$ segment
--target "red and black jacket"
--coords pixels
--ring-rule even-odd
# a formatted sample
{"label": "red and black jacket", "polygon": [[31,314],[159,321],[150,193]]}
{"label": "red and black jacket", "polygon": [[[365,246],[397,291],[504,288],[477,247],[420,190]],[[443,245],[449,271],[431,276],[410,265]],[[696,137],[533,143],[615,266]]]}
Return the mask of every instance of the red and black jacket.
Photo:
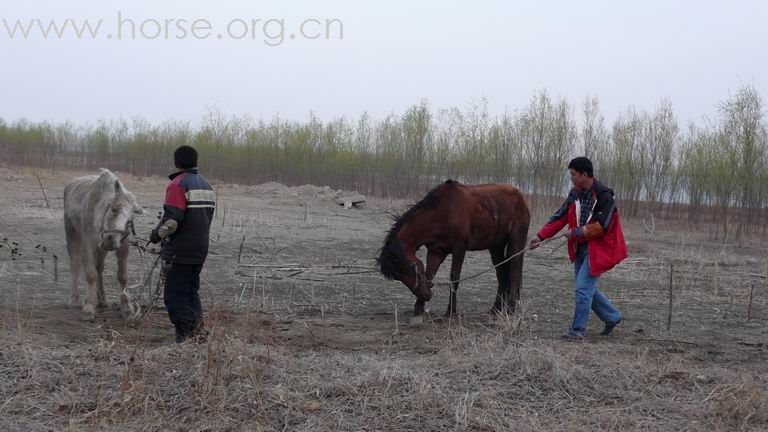
{"label": "red and black jacket", "polygon": [[572,189],[563,205],[551,216],[548,222],[537,234],[540,240],[551,238],[567,225],[574,234],[574,238],[568,241],[568,251],[571,262],[575,261],[578,243],[588,243],[590,272],[593,276],[597,276],[611,269],[628,256],[618,211],[614,198],[614,192],[595,179],[590,191],[593,203],[592,212],[584,226],[578,227],[579,218],[577,213],[580,209],[579,194],[576,188]]}
{"label": "red and black jacket", "polygon": [[167,219],[174,219],[178,223],[178,227],[161,249],[161,257],[166,261],[181,264],[203,264],[208,254],[210,225],[215,211],[215,195],[210,185],[204,177],[200,175],[197,168],[183,170],[170,175],[171,183],[167,186],[164,207],[164,213],[158,226],[162,225]]}

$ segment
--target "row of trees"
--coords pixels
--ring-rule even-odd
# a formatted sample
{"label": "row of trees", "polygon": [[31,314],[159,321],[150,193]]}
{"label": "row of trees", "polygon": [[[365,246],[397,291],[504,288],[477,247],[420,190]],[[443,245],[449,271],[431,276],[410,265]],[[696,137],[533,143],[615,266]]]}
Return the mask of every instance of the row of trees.
{"label": "row of trees", "polygon": [[651,113],[629,109],[608,126],[596,98],[588,98],[576,107],[565,99],[555,100],[545,91],[536,92],[525,108],[490,117],[485,99],[464,109],[432,110],[426,102],[411,107],[404,113],[376,121],[365,115],[353,120],[343,118],[324,123],[312,114],[305,123],[275,118],[269,121],[209,113],[198,126],[180,122],[151,123],[141,120],[112,120],[90,125],[35,123],[23,120],[8,124],[0,120],[0,159],[6,163],[44,167],[110,168],[140,176],[163,175],[172,167],[170,155],[175,147],[188,143],[198,148],[206,174],[220,181],[242,183],[277,181],[292,185],[308,183],[344,188],[381,196],[416,197],[441,180],[449,177],[470,183],[507,182],[519,186],[530,198],[562,196],[569,185],[565,167],[569,159],[583,153],[594,160],[598,177],[613,187],[629,214],[686,218],[694,223],[717,222],[715,236],[741,235],[766,229],[765,207],[768,202],[768,143],[761,96],[753,86],[745,86],[719,105],[717,118],[680,128],[670,101],[663,99]]}

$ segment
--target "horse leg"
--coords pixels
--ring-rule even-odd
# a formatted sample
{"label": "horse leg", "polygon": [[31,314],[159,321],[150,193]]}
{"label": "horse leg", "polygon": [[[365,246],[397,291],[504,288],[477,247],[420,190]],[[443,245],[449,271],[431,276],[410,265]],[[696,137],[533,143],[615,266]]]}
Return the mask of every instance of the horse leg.
{"label": "horse leg", "polygon": [[69,220],[65,220],[65,229],[67,248],[69,258],[72,283],[72,290],[70,302],[71,306],[80,306],[79,286],[79,282],[82,266],[81,236],[74,228]]}
{"label": "horse leg", "polygon": [[[520,300],[520,293],[522,285],[523,272],[524,254],[520,254],[509,262],[509,288],[507,308],[512,314],[515,310],[517,304]],[[511,238],[507,246],[507,255],[508,257],[520,252],[526,248],[528,228],[526,224],[519,228],[517,233]]]}
{"label": "horse leg", "polygon": [[421,299],[417,299],[415,303],[414,308],[413,315],[410,321],[410,325],[415,326],[423,323],[423,316],[425,309],[425,300]]}
{"label": "horse leg", "polygon": [[105,289],[104,284],[104,275],[105,261],[107,253],[100,248],[96,249],[97,254],[95,258],[95,262],[97,275],[97,306],[100,308],[104,308],[107,306]]}
{"label": "horse leg", "polygon": [[[425,272],[425,277],[427,281],[431,282],[439,267],[445,259],[446,255],[432,250],[428,250],[427,257],[427,266]],[[422,299],[417,299],[414,308],[413,316],[411,320],[412,325],[418,324],[423,322],[423,317],[426,302]]]}
{"label": "horse leg", "polygon": [[442,253],[437,252],[432,250],[428,250],[427,257],[427,265],[425,275],[428,281],[432,281],[440,266],[444,261],[447,255]]}
{"label": "horse leg", "polygon": [[86,246],[82,252],[83,261],[83,265],[85,272],[87,289],[86,298],[82,308],[82,319],[85,321],[94,321],[95,317],[95,306],[98,300],[97,295],[98,274],[97,269],[97,262],[100,251],[98,247],[91,246],[90,248]]}
{"label": "horse leg", "polygon": [[128,275],[127,260],[128,258],[130,245],[125,241],[116,252],[118,269],[117,275],[120,286],[122,290],[126,290],[128,283]]}
{"label": "horse leg", "polygon": [[425,272],[425,276],[427,280],[431,285],[434,277],[438,270],[440,266],[444,261],[447,255],[443,253],[437,252],[432,250],[428,250],[427,257],[427,266]]}
{"label": "horse leg", "polygon": [[127,320],[137,318],[139,315],[141,310],[139,305],[134,303],[129,296],[126,291],[128,284],[128,258],[130,245],[126,242],[124,242],[116,252],[118,264],[118,280],[121,288],[120,303],[120,307],[123,318]]}
{"label": "horse leg", "polygon": [[[450,274],[450,281],[458,281],[461,276],[461,271],[466,250],[459,250],[452,253],[451,269]],[[459,283],[455,282],[450,287],[449,301],[446,313],[446,317],[450,317],[456,314],[457,292]]]}
{"label": "horse leg", "polygon": [[[508,302],[510,287],[510,263],[508,262],[495,268],[498,284],[497,293],[491,313],[504,313]],[[505,260],[505,245],[493,247],[489,250],[494,267]]]}

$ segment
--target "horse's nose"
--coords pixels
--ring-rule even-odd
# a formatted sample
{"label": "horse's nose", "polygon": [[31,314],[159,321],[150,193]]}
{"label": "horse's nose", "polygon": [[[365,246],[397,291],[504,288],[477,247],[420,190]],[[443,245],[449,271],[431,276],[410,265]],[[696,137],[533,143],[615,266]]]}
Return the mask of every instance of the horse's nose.
{"label": "horse's nose", "polygon": [[426,301],[430,301],[433,295],[433,293],[431,289],[431,284],[428,284],[420,289],[419,295],[417,297],[422,300]]}

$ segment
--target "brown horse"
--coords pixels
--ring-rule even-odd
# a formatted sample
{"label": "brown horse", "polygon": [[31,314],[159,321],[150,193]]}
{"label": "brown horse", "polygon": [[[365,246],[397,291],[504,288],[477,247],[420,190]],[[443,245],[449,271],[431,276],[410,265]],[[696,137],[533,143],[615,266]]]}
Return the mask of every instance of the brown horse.
{"label": "brown horse", "polygon": [[[417,299],[414,308],[414,318],[423,315],[425,303],[432,298],[432,279],[448,254],[452,255],[450,281],[459,281],[466,250],[489,250],[494,266],[525,248],[530,219],[530,213],[522,193],[514,186],[502,184],[464,185],[450,179],[432,190],[421,200],[395,219],[394,223],[389,231],[378,259],[381,273],[388,279],[398,280],[407,286]],[[522,280],[523,254],[496,268],[498,286],[493,312],[513,312],[519,297]],[[451,291],[446,316],[456,314],[456,283]],[[426,269],[415,253],[422,245],[427,247],[427,264]]]}

